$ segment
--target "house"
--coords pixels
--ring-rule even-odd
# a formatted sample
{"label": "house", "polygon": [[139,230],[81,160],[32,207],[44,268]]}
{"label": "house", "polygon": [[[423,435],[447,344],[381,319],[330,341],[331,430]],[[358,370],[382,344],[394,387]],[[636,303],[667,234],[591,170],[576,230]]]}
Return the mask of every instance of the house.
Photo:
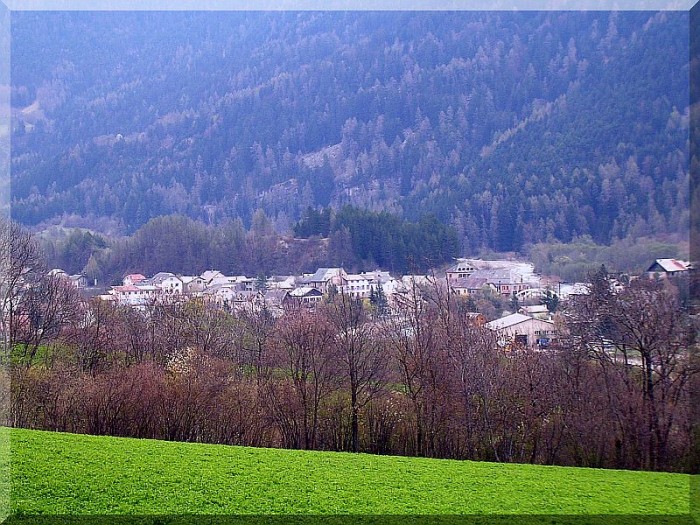
{"label": "house", "polygon": [[458,296],[467,296],[475,293],[487,291],[497,292],[497,288],[494,284],[490,283],[488,279],[484,277],[473,276],[448,280],[451,291]]}
{"label": "house", "polygon": [[532,317],[536,319],[541,319],[546,320],[550,318],[550,313],[546,305],[542,304],[536,305],[529,305],[523,306],[519,309],[519,313]]}
{"label": "house", "polygon": [[486,319],[484,315],[478,312],[467,312],[465,315],[466,319],[472,324],[479,327],[486,325]]}
{"label": "house", "polygon": [[478,268],[477,267],[472,260],[466,259],[460,259],[456,264],[451,267],[446,271],[447,279],[449,281],[454,281],[458,279],[462,279],[467,278],[473,274]]}
{"label": "house", "polygon": [[293,290],[296,285],[296,278],[293,276],[274,276],[267,280],[268,290],[282,290],[286,291]]}
{"label": "house", "polygon": [[[386,286],[394,281],[389,272],[385,272],[378,270],[368,272],[363,272],[359,274],[346,274],[344,280],[338,291],[354,298],[365,299],[370,298],[373,292],[377,292],[381,287],[383,293],[388,296]],[[389,286],[393,291],[393,284]]]}
{"label": "house", "polygon": [[155,300],[156,296],[161,291],[156,287],[152,285],[142,284],[129,284],[131,285],[115,286],[108,292],[114,296],[116,302],[123,305],[134,306],[143,306]]}
{"label": "house", "polygon": [[587,295],[590,293],[590,283],[583,283],[580,282],[576,283],[562,283],[559,287],[558,293],[561,300],[563,301],[567,300],[572,297]]}
{"label": "house", "polygon": [[225,277],[220,271],[212,270],[208,270],[204,272],[203,272],[200,277],[204,280],[207,285],[211,283],[214,279],[222,278],[226,278]]}
{"label": "house", "polygon": [[167,272],[159,272],[149,279],[147,281],[158,288],[164,293],[172,295],[179,295],[183,294],[183,281],[173,273]]}
{"label": "house", "polygon": [[209,286],[202,292],[202,296],[209,301],[221,307],[230,307],[235,300],[235,296],[238,291],[235,284],[227,283],[220,283]]}
{"label": "house", "polygon": [[692,268],[689,262],[673,259],[656,259],[647,270],[647,275],[653,279],[673,277],[686,273]]}
{"label": "house", "polygon": [[431,277],[420,275],[407,275],[401,277],[401,281],[389,281],[383,288],[390,308],[393,310],[403,310],[407,308],[414,308],[419,304],[424,302],[424,294],[436,285],[436,281]]}
{"label": "house", "polygon": [[486,327],[495,332],[498,336],[499,344],[506,348],[512,348],[516,346],[532,348],[545,348],[550,345],[556,334],[554,323],[550,321],[538,319],[519,313],[514,313],[485,324]]}
{"label": "house", "polygon": [[182,295],[184,291],[183,281],[179,277],[172,275],[162,280],[160,284],[160,288],[164,293],[176,295]]}
{"label": "house", "polygon": [[307,277],[304,282],[307,286],[321,291],[323,294],[328,293],[329,288],[332,286],[339,288],[344,284],[347,274],[343,268],[320,268],[312,275]]}
{"label": "house", "polygon": [[48,276],[53,277],[64,278],[68,278],[68,274],[63,270],[58,268],[54,268],[48,272]]}
{"label": "house", "polygon": [[376,291],[379,285],[375,281],[373,276],[369,276],[365,274],[349,274],[345,276],[343,284],[339,286],[338,291],[353,298],[364,299],[369,298],[373,290]]}
{"label": "house", "polygon": [[263,301],[264,308],[266,308],[274,317],[278,317],[282,315],[284,311],[284,301],[288,291],[287,289],[269,289],[264,292]]}
{"label": "house", "polygon": [[70,282],[78,289],[83,289],[87,287],[88,286],[88,282],[86,277],[82,275],[78,274],[76,274],[69,276],[69,278]]}
{"label": "house", "polygon": [[198,276],[181,276],[180,279],[183,284],[183,293],[192,295],[202,293],[207,286],[207,282],[202,277]]}
{"label": "house", "polygon": [[361,275],[367,276],[371,280],[382,285],[392,280],[393,279],[389,272],[378,270],[374,270],[376,271],[364,272],[363,271]]}
{"label": "house", "polygon": [[246,290],[242,291],[237,291],[234,296],[232,303],[228,306],[232,310],[245,310],[251,312],[259,312],[265,305],[265,299],[263,293],[260,291],[253,291]]}
{"label": "house", "polygon": [[229,285],[234,286],[236,290],[243,291],[245,290],[250,291],[254,290],[255,279],[244,276],[227,276],[220,274],[215,276],[207,283],[207,288],[220,285]]}
{"label": "house", "polygon": [[126,286],[131,286],[146,280],[145,276],[141,274],[130,274],[126,276],[125,276],[123,280],[123,285]]}
{"label": "house", "polygon": [[71,283],[75,288],[80,289],[86,288],[88,286],[88,282],[86,277],[82,275],[78,274],[73,275],[69,275],[63,270],[58,268],[54,268],[48,272],[48,275],[52,277],[63,279]]}
{"label": "house", "polygon": [[504,296],[510,296],[518,293],[531,287],[529,283],[525,281],[523,275],[512,268],[496,268],[494,269],[483,269],[474,271],[470,276],[471,279],[482,279],[484,283],[495,288],[498,293]]}
{"label": "house", "polygon": [[521,295],[531,288],[531,284],[525,280],[524,275],[516,268],[504,267],[502,268],[493,268],[475,269],[465,277],[455,277],[455,272],[448,276],[448,282],[453,293],[457,295],[464,296],[479,292],[490,291],[508,297],[514,295]]}
{"label": "house", "polygon": [[323,293],[318,289],[307,286],[305,286],[287,292],[282,302],[285,308],[292,308],[302,306],[313,307],[321,301],[323,297]]}

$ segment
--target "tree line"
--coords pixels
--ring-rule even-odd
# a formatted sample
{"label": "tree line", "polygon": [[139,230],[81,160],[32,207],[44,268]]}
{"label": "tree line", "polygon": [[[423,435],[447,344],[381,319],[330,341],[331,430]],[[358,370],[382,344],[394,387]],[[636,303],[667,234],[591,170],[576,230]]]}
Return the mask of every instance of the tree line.
{"label": "tree line", "polygon": [[[139,310],[94,299],[81,303],[74,292],[46,274],[31,239],[20,235],[9,242],[18,262],[3,269],[16,285],[3,289],[4,360],[12,382],[8,421],[13,426],[109,435],[260,446],[595,467],[696,471],[700,458],[690,396],[699,384],[695,320],[679,301],[679,287],[669,282],[637,279],[620,292],[603,270],[594,276],[591,293],[567,304],[558,323],[559,342],[544,353],[504,344],[494,333],[474,320],[466,304],[437,282],[426,288],[414,287],[393,315],[342,294],[331,294],[316,309],[296,308],[276,317],[268,308],[225,311],[201,301],[159,301]],[[45,284],[27,287],[31,275]]]}
{"label": "tree line", "polygon": [[[231,220],[219,225],[207,225],[181,215],[165,216],[152,219],[131,236],[111,237],[86,230],[77,229],[44,238],[41,243],[50,267],[65,269],[69,274],[82,273],[92,282],[117,285],[125,274],[137,272],[152,275],[161,271],[197,276],[207,269],[216,269],[230,275],[298,274],[315,271],[318,267],[341,266],[352,272],[385,268],[400,273],[423,272],[450,261],[459,254],[459,245],[455,230],[428,216],[414,224],[391,214],[370,212],[347,206],[336,214],[328,208],[318,211],[309,207],[304,217],[295,227],[298,237],[278,234],[271,220],[258,209],[248,230],[240,220]],[[326,217],[327,227],[319,227],[317,217]]]}

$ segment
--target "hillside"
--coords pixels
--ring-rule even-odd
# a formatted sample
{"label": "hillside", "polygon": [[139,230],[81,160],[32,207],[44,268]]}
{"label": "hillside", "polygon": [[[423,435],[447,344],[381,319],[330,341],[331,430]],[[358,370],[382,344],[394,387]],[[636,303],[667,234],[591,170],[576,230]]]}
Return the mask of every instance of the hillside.
{"label": "hillside", "polygon": [[533,515],[548,516],[546,523],[566,523],[556,516],[600,515],[590,523],[614,523],[615,516],[646,515],[656,523],[689,523],[689,476],[675,474],[483,463],[340,453],[311,452],[193,444],[67,434],[11,429],[12,511],[30,521],[33,514],[120,515],[219,515],[230,514],[311,515]]}
{"label": "hillside", "polygon": [[309,206],[341,208],[344,204],[394,213],[413,222],[428,212],[456,228],[464,251],[486,247],[502,251],[518,250],[529,243],[589,235],[599,244],[630,236],[685,232],[688,225],[688,13],[607,12],[257,13],[44,13],[12,13],[12,192],[14,217],[24,224],[43,226],[78,217],[85,225],[105,232],[131,233],[157,215],[179,213],[212,224],[239,217],[248,227],[256,210],[263,209],[279,232],[287,231]]}

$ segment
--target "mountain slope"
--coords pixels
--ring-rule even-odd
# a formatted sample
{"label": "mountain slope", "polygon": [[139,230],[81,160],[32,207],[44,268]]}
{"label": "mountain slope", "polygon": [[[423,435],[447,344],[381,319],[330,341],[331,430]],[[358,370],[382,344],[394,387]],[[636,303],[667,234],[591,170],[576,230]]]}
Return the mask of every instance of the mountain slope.
{"label": "mountain slope", "polygon": [[311,206],[350,204],[397,213],[413,220],[429,211],[458,228],[465,248],[517,249],[526,243],[590,234],[598,242],[649,233],[683,233],[687,227],[688,47],[687,14],[623,12],[511,13],[486,12],[402,13],[13,13],[13,215],[26,225],[60,221],[66,215],[79,215],[106,228],[131,232],[154,216],[179,212],[211,223],[238,216],[248,225],[256,209],[262,208],[282,230]]}

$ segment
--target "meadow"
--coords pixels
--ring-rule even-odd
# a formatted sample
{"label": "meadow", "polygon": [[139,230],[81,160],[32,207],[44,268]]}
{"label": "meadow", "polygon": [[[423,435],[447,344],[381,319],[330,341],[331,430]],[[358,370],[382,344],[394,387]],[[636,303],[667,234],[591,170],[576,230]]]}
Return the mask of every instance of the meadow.
{"label": "meadow", "polygon": [[393,516],[397,519],[421,516],[440,516],[443,521],[455,515],[469,515],[473,519],[519,523],[528,515],[542,523],[595,522],[595,516],[607,523],[617,517],[620,524],[636,517],[640,523],[693,523],[690,519],[690,476],[678,474],[410,458],[343,453],[282,450],[81,435],[14,429],[10,432],[11,484],[10,513],[14,516],[7,523],[40,523],[43,514],[45,523],[84,523],[87,516],[101,516],[105,523],[119,523],[119,516],[161,516],[150,523],[169,523],[169,517],[188,516],[183,524],[214,516],[340,517]]}

